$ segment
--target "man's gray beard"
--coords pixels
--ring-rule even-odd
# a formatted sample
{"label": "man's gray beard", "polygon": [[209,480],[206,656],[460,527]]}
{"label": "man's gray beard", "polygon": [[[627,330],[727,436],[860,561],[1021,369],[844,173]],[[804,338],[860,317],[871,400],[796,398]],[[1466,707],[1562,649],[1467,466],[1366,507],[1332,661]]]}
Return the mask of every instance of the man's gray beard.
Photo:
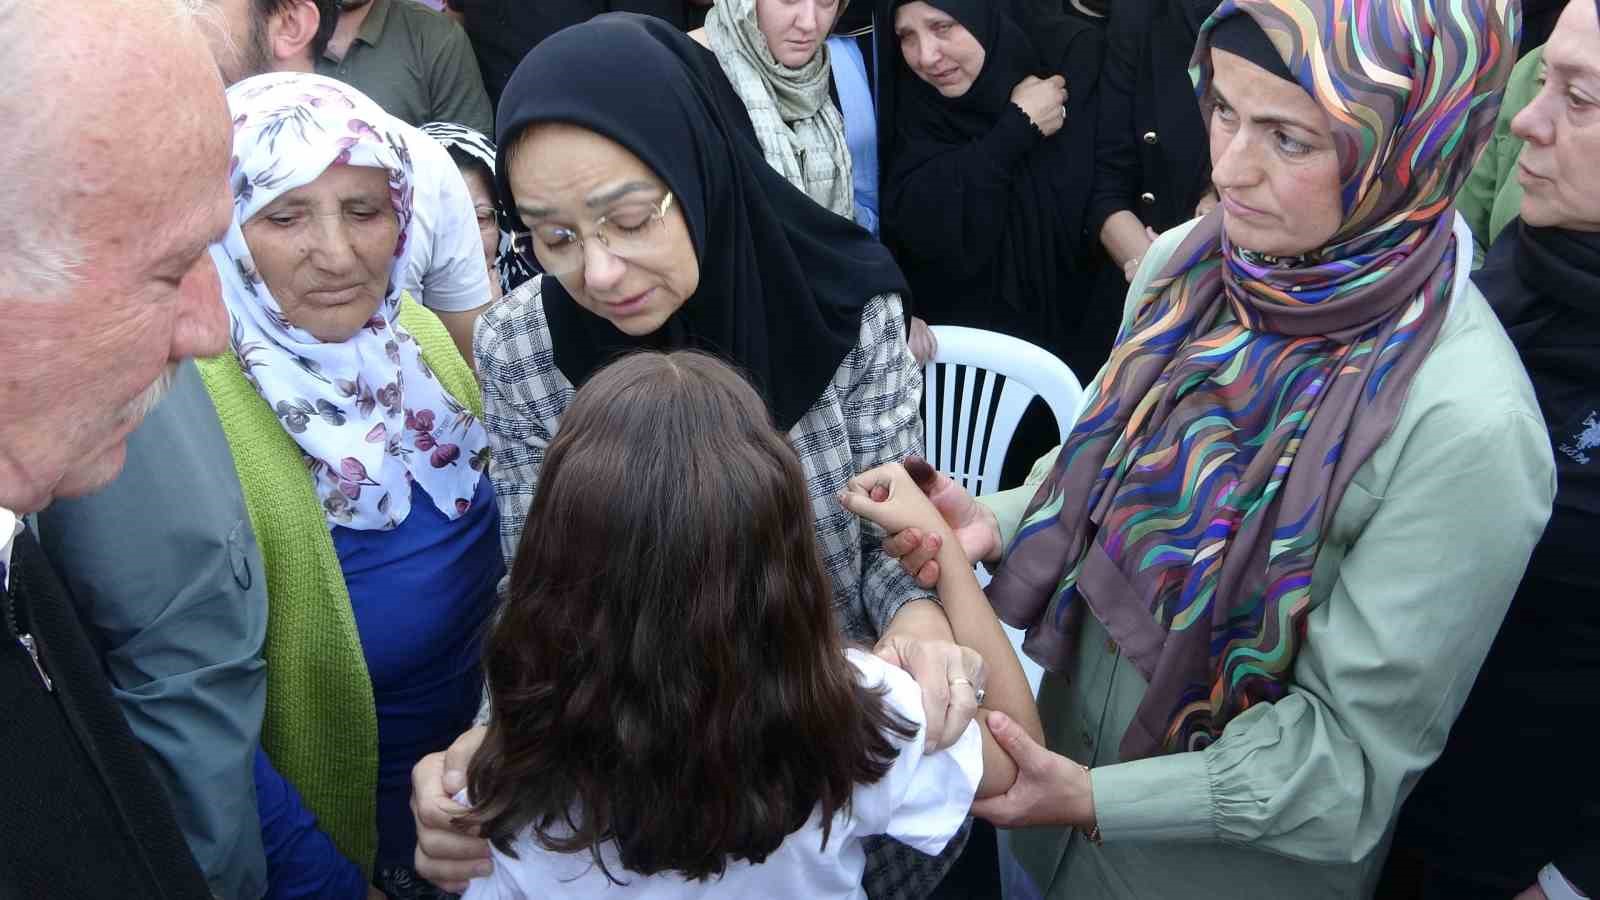
{"label": "man's gray beard", "polygon": [[177,363],[168,365],[157,379],[143,392],[124,407],[121,420],[126,421],[142,422],[145,417],[155,410],[170,389],[176,377]]}

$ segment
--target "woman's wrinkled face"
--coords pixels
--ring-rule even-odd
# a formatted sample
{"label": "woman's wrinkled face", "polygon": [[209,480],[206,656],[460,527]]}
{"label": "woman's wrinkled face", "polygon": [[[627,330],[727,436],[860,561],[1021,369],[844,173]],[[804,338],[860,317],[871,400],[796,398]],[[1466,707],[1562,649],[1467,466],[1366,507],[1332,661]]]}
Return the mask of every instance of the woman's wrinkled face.
{"label": "woman's wrinkled face", "polygon": [[785,67],[793,69],[801,68],[808,64],[828,37],[839,14],[843,0],[756,0],[757,23],[774,58]]}
{"label": "woman's wrinkled face", "polygon": [[1328,116],[1305,90],[1232,53],[1213,49],[1209,131],[1213,180],[1224,212],[1223,224],[1230,241],[1237,247],[1279,257],[1300,256],[1326,247],[1343,223],[1339,160]]}
{"label": "woman's wrinkled face", "polygon": [[493,273],[498,259],[500,236],[493,186],[489,179],[479,167],[473,166],[460,169],[474,208],[477,225],[482,243],[486,262]]}
{"label": "woman's wrinkled face", "polygon": [[[627,335],[640,336],[656,332],[698,289],[700,274],[698,261],[680,205],[673,202],[662,217],[653,216],[670,189],[644,162],[618,143],[578,126],[550,122],[529,128],[510,155],[508,177],[517,211],[530,232],[534,252],[544,270],[555,274],[568,293],[585,309],[605,319]],[[609,246],[598,237],[596,222],[603,217],[616,248],[628,245],[625,252]]]}
{"label": "woman's wrinkled face", "polygon": [[906,65],[922,80],[936,89],[943,97],[952,99],[964,96],[982,72],[986,58],[986,50],[973,34],[955,18],[937,8],[919,0],[899,6],[895,14],[895,31]]}
{"label": "woman's wrinkled face", "polygon": [[328,344],[349,340],[376,312],[387,293],[401,227],[390,197],[388,173],[383,169],[364,166],[334,165],[309,184],[283,194],[259,212],[241,229],[258,271],[289,322]]}
{"label": "woman's wrinkled face", "polygon": [[1517,178],[1525,193],[1519,215],[1528,225],[1600,232],[1600,21],[1593,3],[1569,3],[1543,52],[1540,93],[1513,119],[1511,131],[1526,142],[1519,156]]}

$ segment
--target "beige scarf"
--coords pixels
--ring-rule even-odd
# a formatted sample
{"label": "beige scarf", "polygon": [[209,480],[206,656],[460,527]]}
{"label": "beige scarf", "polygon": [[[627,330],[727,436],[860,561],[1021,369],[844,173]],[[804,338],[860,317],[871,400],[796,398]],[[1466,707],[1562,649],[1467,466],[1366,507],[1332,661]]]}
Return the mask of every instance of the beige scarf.
{"label": "beige scarf", "polygon": [[[710,48],[745,105],[768,163],[822,206],[846,218],[854,217],[852,167],[842,116],[829,94],[831,71],[828,53],[825,43],[804,67],[790,70],[774,58],[758,25],[754,0],[717,0],[705,21]],[[848,0],[840,0],[841,15]]]}

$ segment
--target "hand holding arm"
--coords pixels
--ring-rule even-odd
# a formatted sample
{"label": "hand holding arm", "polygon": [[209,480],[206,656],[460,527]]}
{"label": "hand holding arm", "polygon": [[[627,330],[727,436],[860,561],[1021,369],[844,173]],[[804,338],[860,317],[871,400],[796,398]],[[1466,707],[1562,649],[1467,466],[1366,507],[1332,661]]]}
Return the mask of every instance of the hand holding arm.
{"label": "hand holding arm", "polygon": [[[939,514],[964,553],[967,565],[998,562],[1002,548],[999,525],[993,512],[975,500],[968,492],[947,475],[939,472],[921,458],[912,457],[905,460],[905,469]],[[899,530],[889,529],[890,534],[883,544],[884,552],[894,558],[926,588],[934,588],[939,584],[940,572],[939,551],[944,542],[945,530],[912,526]],[[873,495],[874,499],[886,499],[888,489],[882,488],[884,496]]]}
{"label": "hand holding arm", "polygon": [[482,742],[487,729],[480,726],[466,731],[445,751],[424,756],[413,769],[411,806],[417,830],[417,845],[414,857],[414,867],[418,874],[450,893],[463,893],[470,878],[488,875],[492,871],[491,852],[487,841],[457,827],[455,820],[470,811],[452,798],[466,787],[466,770]]}
{"label": "hand holding arm", "polygon": [[[1042,729],[1029,685],[1009,641],[976,580],[960,546],[936,508],[902,465],[893,464],[875,469],[853,479],[840,501],[848,510],[892,531],[915,527],[944,533],[939,594],[957,643],[977,651],[988,668],[987,705],[1008,713],[1039,741],[1043,740]],[[977,796],[990,796],[1008,789],[1017,776],[1014,764],[991,738],[985,737],[985,771]],[[983,684],[971,681],[953,691],[964,701]]]}
{"label": "hand holding arm", "polygon": [[1047,138],[1058,132],[1065,125],[1067,94],[1064,76],[1054,75],[1044,80],[1029,75],[1016,85],[1010,96],[1011,102],[1021,109],[1033,124]]}

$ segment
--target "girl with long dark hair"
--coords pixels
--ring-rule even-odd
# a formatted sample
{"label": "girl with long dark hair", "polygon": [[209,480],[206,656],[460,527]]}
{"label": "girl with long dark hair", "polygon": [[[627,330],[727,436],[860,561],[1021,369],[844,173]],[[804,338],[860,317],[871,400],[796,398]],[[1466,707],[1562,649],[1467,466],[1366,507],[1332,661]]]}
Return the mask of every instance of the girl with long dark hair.
{"label": "girl with long dark hair", "polygon": [[[927,754],[920,689],[906,672],[840,639],[801,464],[753,387],[725,364],[698,352],[632,354],[596,373],[577,394],[553,443],[513,565],[504,610],[486,641],[485,670],[495,717],[468,774],[473,820],[499,851],[493,877],[473,884],[467,897],[863,896],[864,838],[884,834],[935,855],[961,828],[972,800],[1004,791],[1016,777],[1010,759],[972,725],[948,753]],[[1032,697],[1021,668],[968,567],[952,563],[940,588],[956,637],[991,664],[987,701],[1039,732]],[[842,503],[887,527],[938,527],[941,518],[897,464],[853,481]]]}

